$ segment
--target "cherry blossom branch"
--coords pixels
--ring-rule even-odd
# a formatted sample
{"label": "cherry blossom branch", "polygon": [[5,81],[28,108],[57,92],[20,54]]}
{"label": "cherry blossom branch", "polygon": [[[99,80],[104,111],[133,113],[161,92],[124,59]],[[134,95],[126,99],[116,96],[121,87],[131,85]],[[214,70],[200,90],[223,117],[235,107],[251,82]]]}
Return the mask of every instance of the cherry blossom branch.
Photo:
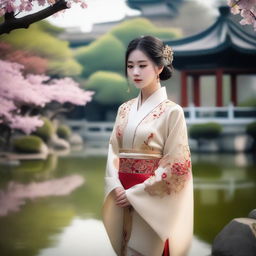
{"label": "cherry blossom branch", "polygon": [[62,10],[69,8],[69,4],[64,0],[59,0],[54,4],[42,10],[32,14],[19,18],[15,18],[14,12],[6,12],[4,16],[4,21],[0,26],[0,35],[5,33],[9,33],[11,31],[15,29],[24,28],[28,28],[31,24],[43,19],[44,19]]}
{"label": "cherry blossom branch", "polygon": [[245,25],[249,24],[253,25],[254,30],[256,31],[256,0],[227,0],[228,5],[231,7],[231,12],[236,15],[236,14],[240,14],[242,17],[243,18],[240,22],[241,25]]}

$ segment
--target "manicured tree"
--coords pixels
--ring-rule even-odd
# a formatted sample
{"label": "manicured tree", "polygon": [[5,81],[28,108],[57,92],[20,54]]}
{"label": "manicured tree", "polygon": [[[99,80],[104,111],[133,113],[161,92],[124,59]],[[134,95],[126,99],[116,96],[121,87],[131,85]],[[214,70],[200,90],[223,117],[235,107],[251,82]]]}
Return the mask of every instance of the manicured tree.
{"label": "manicured tree", "polygon": [[62,104],[67,103],[75,105],[84,105],[92,99],[93,92],[84,90],[79,88],[79,84],[70,78],[56,79],[50,79],[49,77],[41,75],[30,75],[24,76],[22,73],[23,66],[19,64],[0,60],[0,101],[2,105],[0,109],[0,124],[3,132],[7,131],[6,139],[9,142],[10,135],[12,130],[19,130],[27,134],[29,134],[34,131],[39,127],[43,125],[43,121],[40,119],[39,110],[46,108],[48,104],[55,102]]}
{"label": "manicured tree", "polygon": [[108,33],[94,41],[90,45],[81,47],[75,52],[75,56],[77,60],[84,68],[82,75],[83,77],[87,78],[95,72],[99,70],[106,71],[110,71],[117,72],[124,75],[124,62],[125,50],[127,45],[129,41],[136,37],[147,34],[154,35],[164,40],[168,40],[176,38],[180,36],[181,34],[180,30],[176,29],[172,29],[162,28],[157,27],[148,20],[143,18],[130,19],[132,20],[125,21],[116,26]]}
{"label": "manicured tree", "polygon": [[90,46],[82,47],[76,51],[75,56],[78,61],[84,68],[82,75],[83,77],[87,77],[95,72],[99,70],[122,72],[123,68],[125,48],[121,41],[114,36],[110,34],[106,34],[90,44]]}
{"label": "manicured tree", "polygon": [[7,60],[11,62],[15,62],[23,65],[24,67],[24,72],[28,73],[37,74],[44,74],[47,70],[48,64],[48,60],[39,56],[34,55],[30,53],[27,51],[22,50],[18,50],[14,48],[9,44],[8,43],[0,42],[0,55],[2,60]]}
{"label": "manicured tree", "polygon": [[[69,42],[58,38],[58,31],[56,31],[56,27],[49,24],[41,21],[32,25],[29,30],[16,30],[9,34],[1,35],[0,37],[0,41],[11,45],[13,49],[16,49],[20,51],[25,51],[34,56],[35,55],[42,58],[47,60],[46,73],[49,75],[61,77],[64,76],[72,76],[79,75],[82,71],[82,67],[74,58],[72,50],[69,47]],[[13,58],[11,61],[15,61]]]}
{"label": "manicured tree", "polygon": [[98,71],[89,77],[88,81],[85,86],[86,89],[92,90],[96,92],[94,99],[97,102],[103,105],[119,105],[125,101],[137,95],[138,91],[134,89],[134,86],[130,86],[131,92],[129,93],[126,91],[129,89],[128,84],[128,82],[125,77],[117,73],[111,72],[102,71]]}
{"label": "manicured tree", "polygon": [[[83,0],[20,0],[22,1],[16,0],[2,0],[0,3],[0,17],[3,16],[4,20],[0,26],[0,34],[7,33],[15,29],[23,28],[27,28],[33,23],[46,18],[62,10],[70,8],[73,3],[79,3],[82,8],[86,8],[87,6]],[[40,6],[44,6],[45,8],[37,12],[18,18],[17,19],[16,15],[21,12],[28,12],[33,10],[33,4],[36,3]]]}
{"label": "manicured tree", "polygon": [[163,40],[171,40],[173,39],[181,36],[181,32],[179,29],[169,28],[160,28],[156,26],[147,19],[145,18],[137,18],[129,20],[123,22],[115,27],[110,31],[110,33],[120,40],[126,47],[130,41],[134,38],[138,37],[142,35],[147,35],[147,34],[159,37]]}

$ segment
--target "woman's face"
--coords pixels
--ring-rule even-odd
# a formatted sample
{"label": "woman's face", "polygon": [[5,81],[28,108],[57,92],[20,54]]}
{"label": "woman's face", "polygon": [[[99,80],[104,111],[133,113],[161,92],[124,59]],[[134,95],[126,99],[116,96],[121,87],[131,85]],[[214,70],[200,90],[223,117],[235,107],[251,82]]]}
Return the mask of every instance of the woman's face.
{"label": "woman's face", "polygon": [[130,53],[130,54],[127,61],[127,73],[129,80],[133,82],[135,86],[136,87],[140,89],[157,83],[157,75],[159,74],[160,70],[141,50],[135,50]]}

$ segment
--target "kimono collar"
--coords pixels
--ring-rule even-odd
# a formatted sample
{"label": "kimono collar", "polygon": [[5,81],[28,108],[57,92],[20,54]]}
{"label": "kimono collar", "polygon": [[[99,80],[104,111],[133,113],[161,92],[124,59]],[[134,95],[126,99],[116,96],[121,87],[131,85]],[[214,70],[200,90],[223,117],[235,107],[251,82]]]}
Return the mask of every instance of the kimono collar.
{"label": "kimono collar", "polygon": [[140,104],[141,96],[141,91],[138,96],[135,100],[132,105],[129,113],[128,114],[128,120],[123,137],[123,147],[126,148],[132,148],[133,146],[134,139],[136,130],[138,126],[148,114],[154,110],[159,104],[167,99],[166,87],[161,87],[148,97],[145,101],[140,107],[138,110],[138,104]]}
{"label": "kimono collar", "polygon": [[[152,106],[154,108],[163,101],[167,99],[166,87],[161,87],[153,93],[141,104],[141,97],[142,95],[141,90],[138,96],[135,101],[136,107],[137,105],[137,109],[139,112],[141,108],[145,106],[146,109],[151,108],[152,110]],[[138,108],[139,106],[139,110]]]}

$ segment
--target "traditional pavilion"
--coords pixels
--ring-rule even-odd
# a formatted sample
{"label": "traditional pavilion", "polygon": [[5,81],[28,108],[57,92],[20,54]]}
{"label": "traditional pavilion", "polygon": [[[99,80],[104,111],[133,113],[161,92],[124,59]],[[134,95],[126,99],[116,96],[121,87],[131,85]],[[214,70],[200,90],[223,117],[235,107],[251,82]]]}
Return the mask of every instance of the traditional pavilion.
{"label": "traditional pavilion", "polygon": [[216,77],[216,106],[223,106],[223,84],[222,80],[224,74],[229,74],[231,83],[230,89],[231,91],[231,100],[236,107],[237,103],[237,76],[243,74],[256,74],[256,36],[245,31],[242,25],[235,23],[230,17],[230,10],[228,6],[219,6],[220,15],[214,24],[202,32],[193,36],[178,40],[168,41],[166,43],[174,48],[174,68],[181,72],[181,105],[185,107],[188,105],[188,77],[192,76],[193,94],[193,102],[195,106],[200,106],[200,76],[213,75]]}

